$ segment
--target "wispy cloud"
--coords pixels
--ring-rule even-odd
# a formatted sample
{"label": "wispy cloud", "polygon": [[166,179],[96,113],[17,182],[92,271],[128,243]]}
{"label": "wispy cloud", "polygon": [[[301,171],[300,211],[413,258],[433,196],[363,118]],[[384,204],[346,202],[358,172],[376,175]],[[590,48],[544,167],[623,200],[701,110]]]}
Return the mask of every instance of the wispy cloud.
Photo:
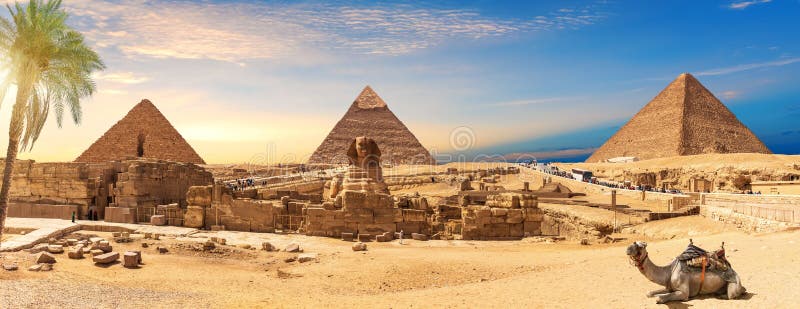
{"label": "wispy cloud", "polygon": [[733,9],[742,10],[754,5],[760,4],[767,3],[771,2],[771,0],[755,0],[751,1],[744,1],[734,2],[729,5],[728,8]]}
{"label": "wispy cloud", "polygon": [[738,97],[741,95],[741,92],[737,91],[729,90],[730,91],[725,91],[721,93],[721,97],[728,100],[737,98]]}
{"label": "wispy cloud", "polygon": [[593,24],[606,17],[599,5],[562,9],[527,20],[507,19],[487,16],[478,11],[469,9],[445,9],[430,7],[423,4],[348,4],[300,3],[204,2],[145,0],[133,0],[121,2],[109,0],[74,0],[64,4],[75,18],[73,22],[99,47],[117,50],[130,57],[144,56],[156,58],[209,59],[240,63],[252,59],[269,59],[296,56],[303,51],[316,50],[364,54],[399,55],[437,46],[449,40],[463,39],[474,40],[504,36],[514,33],[578,28]]}
{"label": "wispy cloud", "polygon": [[114,73],[97,73],[94,77],[98,80],[130,85],[135,84],[140,84],[148,81],[150,79],[148,77],[135,74],[131,72],[118,72]]}
{"label": "wispy cloud", "polygon": [[790,58],[786,59],[767,62],[745,64],[722,68],[714,69],[698,72],[693,75],[700,76],[710,76],[723,75],[745,71],[762,68],[771,67],[775,67],[789,65],[795,63],[800,62],[800,58]]}
{"label": "wispy cloud", "polygon": [[498,107],[522,106],[533,105],[538,105],[556,103],[568,101],[573,100],[580,99],[580,97],[554,97],[552,98],[528,99],[499,102],[487,104],[485,106]]}

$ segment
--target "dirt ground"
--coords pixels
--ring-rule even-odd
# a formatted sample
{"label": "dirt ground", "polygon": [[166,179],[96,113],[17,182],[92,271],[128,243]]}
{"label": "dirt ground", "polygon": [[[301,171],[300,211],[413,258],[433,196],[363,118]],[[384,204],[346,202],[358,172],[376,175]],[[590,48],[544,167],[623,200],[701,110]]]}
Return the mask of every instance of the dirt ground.
{"label": "dirt ground", "polygon": [[[741,300],[699,299],[666,305],[656,305],[654,299],[644,297],[647,291],[659,288],[645,279],[628,261],[623,251],[631,240],[650,239],[646,236],[631,236],[622,243],[585,246],[572,243],[537,243],[530,239],[508,242],[449,241],[370,243],[367,252],[352,252],[350,243],[324,237],[303,247],[305,251],[318,254],[318,261],[304,263],[283,261],[296,254],[281,252],[276,253],[220,246],[217,253],[191,251],[177,240],[147,241],[150,248],[142,249],[140,240],[124,244],[113,243],[115,251],[134,249],[143,251],[144,265],[138,269],[127,269],[118,264],[107,267],[96,267],[90,259],[72,260],[60,253],[53,271],[37,273],[24,270],[31,263],[24,252],[2,254],[2,263],[16,261],[22,269],[14,272],[0,271],[0,308],[21,307],[164,307],[187,306],[198,308],[211,307],[368,307],[372,308],[447,307],[610,308],[786,308],[795,307],[796,286],[800,281],[800,261],[799,231],[752,235],[729,230],[720,224],[697,217],[686,217],[654,222],[649,226],[651,234],[660,229],[667,234],[693,226],[701,235],[693,235],[694,243],[711,250],[725,240],[729,258],[751,294]],[[666,264],[688,244],[687,237],[673,236],[673,240],[654,240],[649,243],[650,256],[656,264]],[[169,247],[170,253],[162,255],[155,252],[157,244]],[[109,233],[91,233],[110,238]]]}

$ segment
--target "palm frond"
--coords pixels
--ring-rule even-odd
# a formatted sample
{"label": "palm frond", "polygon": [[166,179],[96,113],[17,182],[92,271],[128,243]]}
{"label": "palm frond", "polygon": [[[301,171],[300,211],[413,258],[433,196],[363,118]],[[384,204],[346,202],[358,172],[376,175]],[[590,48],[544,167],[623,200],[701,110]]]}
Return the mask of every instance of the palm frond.
{"label": "palm frond", "polygon": [[[61,7],[62,0],[32,0],[26,5],[20,4],[6,5],[11,15],[11,21],[0,17],[0,53],[6,57],[0,60],[10,63],[9,77],[0,83],[0,100],[11,83],[17,82],[19,93],[27,97],[16,101],[15,107],[24,110],[24,116],[12,117],[17,123],[12,123],[12,127],[19,129],[18,137],[22,150],[31,149],[38,138],[49,115],[50,107],[55,110],[57,124],[61,127],[64,110],[68,108],[75,124],[79,124],[82,118],[81,99],[92,95],[96,90],[96,86],[91,76],[93,72],[101,70],[105,67],[98,54],[86,45],[83,35],[69,27],[66,22],[68,15]],[[12,132],[12,139],[16,133]]]}

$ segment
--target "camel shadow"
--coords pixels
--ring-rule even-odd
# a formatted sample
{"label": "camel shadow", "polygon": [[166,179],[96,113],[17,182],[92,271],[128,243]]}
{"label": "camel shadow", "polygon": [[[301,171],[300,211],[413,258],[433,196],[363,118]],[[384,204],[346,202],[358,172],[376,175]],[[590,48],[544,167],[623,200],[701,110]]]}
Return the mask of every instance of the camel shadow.
{"label": "camel shadow", "polygon": [[[681,302],[673,301],[675,302],[671,302],[664,304],[667,308],[674,309],[684,309],[695,306],[694,305]],[[750,300],[756,293],[747,292],[743,294],[743,295],[736,299],[730,301],[743,301]],[[700,300],[716,298],[717,299],[725,299],[719,296],[711,294],[694,297],[690,300]]]}

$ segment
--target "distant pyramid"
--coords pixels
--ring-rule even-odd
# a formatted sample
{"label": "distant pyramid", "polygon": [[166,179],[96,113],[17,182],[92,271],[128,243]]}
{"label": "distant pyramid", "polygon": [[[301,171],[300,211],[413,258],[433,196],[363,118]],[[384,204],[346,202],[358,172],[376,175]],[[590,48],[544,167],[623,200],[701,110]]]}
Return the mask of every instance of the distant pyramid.
{"label": "distant pyramid", "polygon": [[119,121],[77,158],[74,162],[101,162],[127,159],[133,157],[140,157],[199,164],[206,164],[203,160],[164,116],[149,100],[144,99],[130,110],[126,116]]}
{"label": "distant pyramid", "polygon": [[663,157],[704,154],[709,153],[771,153],[769,149],[724,105],[692,75],[685,73],[679,76],[639,112],[585,162],[598,162],[617,157],[636,157],[642,160]]}
{"label": "distant pyramid", "polygon": [[375,140],[381,150],[383,162],[395,164],[435,164],[434,160],[429,153],[409,130],[389,109],[386,103],[374,92],[370,86],[366,86],[352,104],[348,111],[335,126],[309,159],[309,164],[336,164],[348,162],[346,154],[353,139],[359,136],[366,136]]}

